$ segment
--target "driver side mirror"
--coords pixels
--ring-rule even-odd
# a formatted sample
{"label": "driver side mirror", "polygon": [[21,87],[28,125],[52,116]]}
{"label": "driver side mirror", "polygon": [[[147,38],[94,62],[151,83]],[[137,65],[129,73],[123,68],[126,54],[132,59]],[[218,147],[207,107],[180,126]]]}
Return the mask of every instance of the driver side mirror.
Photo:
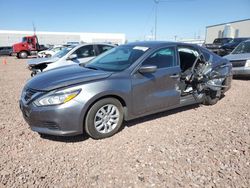
{"label": "driver side mirror", "polygon": [[72,60],[77,59],[77,54],[72,54],[66,59],[68,60]]}
{"label": "driver side mirror", "polygon": [[139,69],[139,72],[143,74],[144,73],[152,73],[156,72],[157,68],[157,66],[153,65],[144,65],[145,66],[141,66]]}

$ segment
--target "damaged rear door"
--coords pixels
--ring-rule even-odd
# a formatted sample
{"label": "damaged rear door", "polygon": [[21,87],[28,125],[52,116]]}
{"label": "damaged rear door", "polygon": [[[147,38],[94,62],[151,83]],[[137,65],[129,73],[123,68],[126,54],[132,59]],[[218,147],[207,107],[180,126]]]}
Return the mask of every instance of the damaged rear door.
{"label": "damaged rear door", "polygon": [[191,71],[193,75],[192,76],[192,84],[196,86],[196,92],[194,92],[194,96],[196,97],[200,97],[201,93],[204,98],[204,102],[207,104],[215,104],[220,98],[222,93],[223,93],[229,89],[231,84],[232,74],[232,66],[230,62],[225,59],[222,58],[210,52],[209,52],[202,48],[200,48],[200,56],[197,57],[197,61],[194,64]]}

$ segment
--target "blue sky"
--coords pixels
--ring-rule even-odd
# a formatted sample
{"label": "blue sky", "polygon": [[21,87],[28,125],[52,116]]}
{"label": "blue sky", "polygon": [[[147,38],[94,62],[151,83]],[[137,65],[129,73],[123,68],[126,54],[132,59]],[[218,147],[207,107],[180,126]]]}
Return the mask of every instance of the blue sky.
{"label": "blue sky", "polygon": [[[150,35],[154,26],[154,0],[62,0],[27,0],[23,1],[17,0],[2,1],[0,3],[0,29],[13,30],[32,30],[32,22],[34,22],[38,31],[52,31],[75,32],[114,32],[125,33],[129,41],[139,40],[143,40],[145,36]],[[205,32],[205,26],[210,25],[250,18],[250,0],[171,0],[167,1],[165,0],[159,4],[158,13],[158,39],[165,40],[171,40],[176,36],[179,38],[192,38],[200,36],[204,38]]]}

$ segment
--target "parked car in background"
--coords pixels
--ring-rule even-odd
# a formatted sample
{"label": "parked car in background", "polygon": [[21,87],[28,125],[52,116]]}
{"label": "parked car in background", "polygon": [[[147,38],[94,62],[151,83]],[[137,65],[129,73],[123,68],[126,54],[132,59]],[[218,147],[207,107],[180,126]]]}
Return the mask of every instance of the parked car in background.
{"label": "parked car in background", "polygon": [[242,42],[247,40],[250,39],[250,38],[234,38],[234,39],[220,47],[220,49],[218,53],[220,56],[224,56],[231,53],[235,48],[237,46]]}
{"label": "parked car in background", "polygon": [[243,75],[250,76],[250,40],[248,40],[243,42],[242,42],[233,50],[231,54],[224,56],[224,58],[228,59],[232,64],[233,68],[232,68],[234,76],[235,75]]}
{"label": "parked car in background", "polygon": [[71,46],[63,49],[50,58],[41,58],[33,59],[28,61],[28,66],[31,71],[32,71],[31,76],[33,76],[39,73],[43,72],[60,67],[65,66],[74,65],[72,64],[86,63],[98,55],[110,49],[115,47],[115,45],[105,44],[100,43],[96,43],[94,44],[83,44],[75,46]]}
{"label": "parked car in background", "polygon": [[210,105],[215,104],[230,87],[232,76],[231,71],[232,67],[229,61],[220,57],[206,49],[196,45],[170,42],[137,42],[116,47],[97,57],[84,66],[71,66],[55,69],[38,75],[29,80],[22,92],[20,102],[20,106],[25,120],[30,126],[32,130],[41,134],[62,135],[75,135],[83,133],[84,130],[93,138],[98,139],[105,138],[113,135],[120,130],[123,120],[129,120],[155,113],[197,103],[204,103]]}
{"label": "parked car in background", "polygon": [[10,46],[4,46],[0,47],[0,55],[6,55],[11,56],[12,54],[12,47]]}
{"label": "parked car in background", "polygon": [[61,45],[57,45],[47,50],[42,51],[38,52],[38,57],[40,58],[47,57],[51,57],[63,49],[66,48],[65,46]]}
{"label": "parked car in background", "polygon": [[213,42],[212,44],[205,44],[205,47],[215,53],[218,54],[221,46],[231,41],[233,39],[231,38],[216,38]]}
{"label": "parked car in background", "polygon": [[67,42],[66,45],[79,45],[81,43],[79,42]]}

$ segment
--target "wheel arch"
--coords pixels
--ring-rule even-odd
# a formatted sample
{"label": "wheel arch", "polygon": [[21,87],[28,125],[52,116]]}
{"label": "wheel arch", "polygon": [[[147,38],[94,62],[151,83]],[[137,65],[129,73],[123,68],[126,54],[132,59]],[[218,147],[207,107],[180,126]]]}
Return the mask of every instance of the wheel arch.
{"label": "wheel arch", "polygon": [[92,106],[98,101],[99,101],[106,98],[114,98],[118,100],[121,104],[123,106],[124,114],[124,120],[126,120],[128,115],[127,108],[127,104],[124,99],[120,96],[116,94],[106,94],[108,95],[104,95],[97,98],[95,100],[91,101],[86,110],[84,114],[82,119],[83,127],[83,131],[85,131],[84,128],[86,126],[84,126],[87,114]]}

